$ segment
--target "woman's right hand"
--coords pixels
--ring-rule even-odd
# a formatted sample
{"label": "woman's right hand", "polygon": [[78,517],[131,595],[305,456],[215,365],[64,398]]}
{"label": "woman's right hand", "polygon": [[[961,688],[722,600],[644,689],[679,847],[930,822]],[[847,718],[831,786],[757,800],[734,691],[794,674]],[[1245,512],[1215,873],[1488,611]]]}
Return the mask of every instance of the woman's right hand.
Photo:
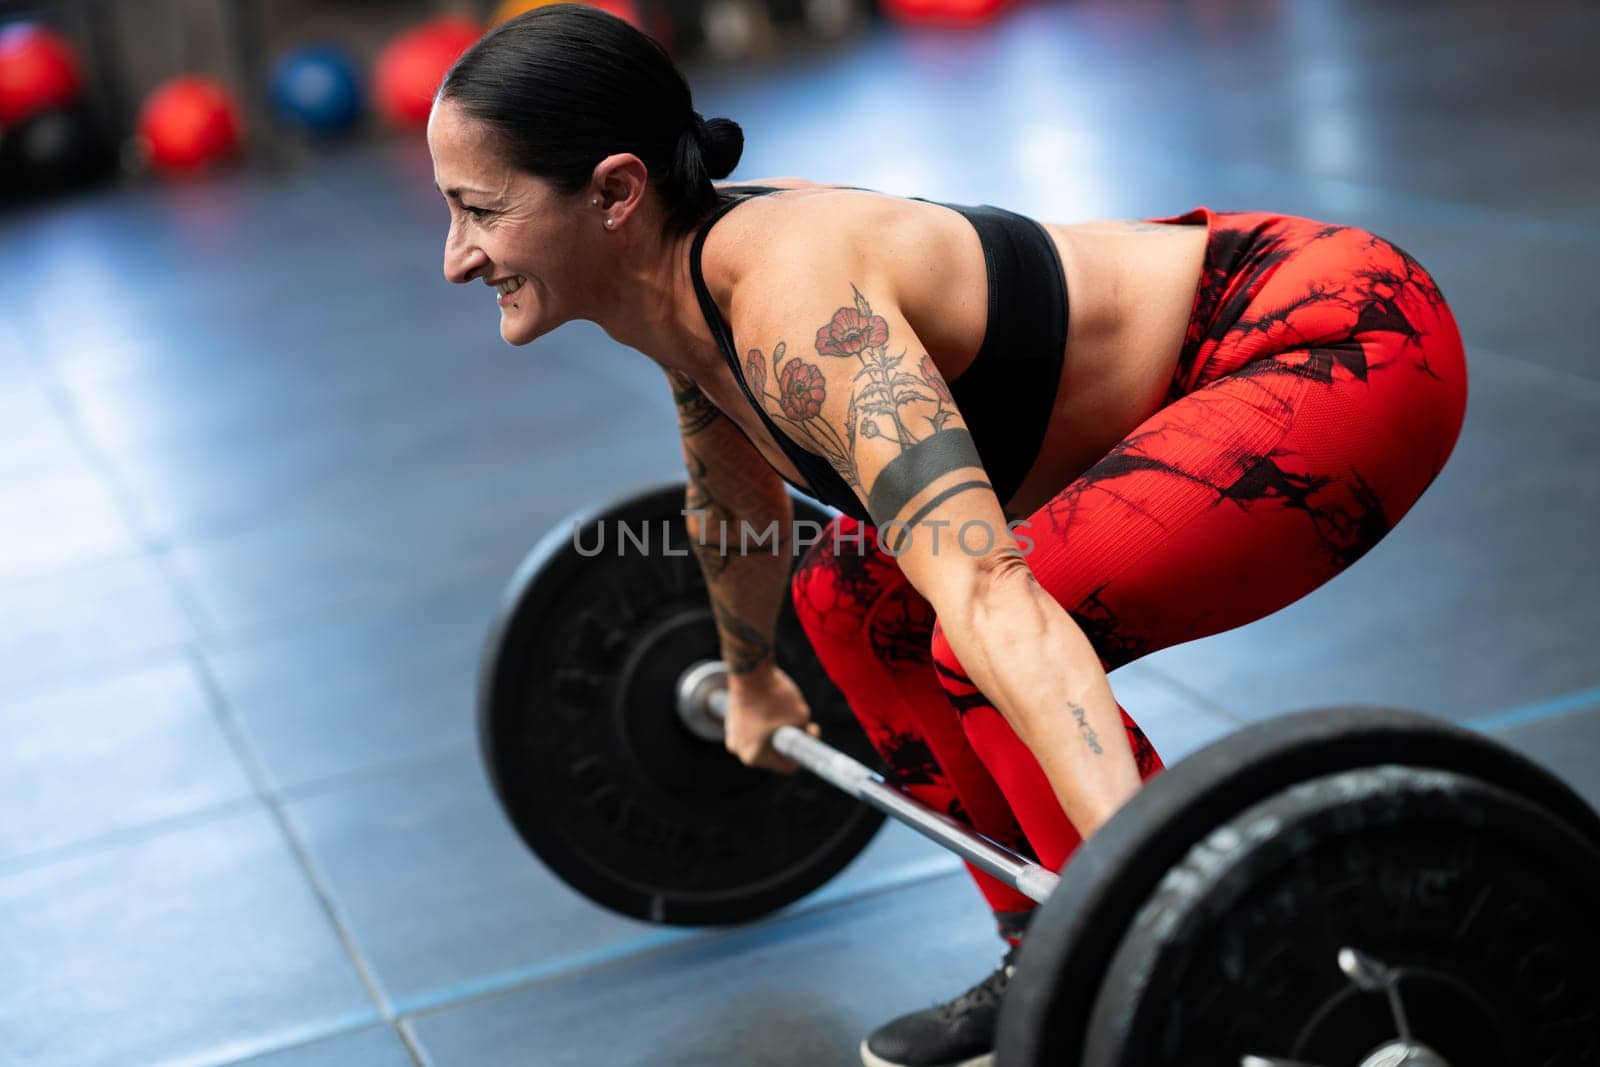
{"label": "woman's right hand", "polygon": [[820,737],[820,727],[812,722],[808,705],[800,688],[784,671],[774,666],[750,674],[730,676],[725,731],[725,747],[745,765],[790,774],[798,768],[796,764],[772,748],[773,735],[783,726],[802,728],[814,737]]}

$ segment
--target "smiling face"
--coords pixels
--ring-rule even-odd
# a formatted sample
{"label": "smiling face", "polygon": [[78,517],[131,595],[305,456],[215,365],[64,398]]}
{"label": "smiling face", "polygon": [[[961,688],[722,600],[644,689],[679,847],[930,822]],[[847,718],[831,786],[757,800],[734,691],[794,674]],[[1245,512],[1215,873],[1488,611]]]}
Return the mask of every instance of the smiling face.
{"label": "smiling face", "polygon": [[440,101],[433,109],[427,133],[436,182],[452,212],[443,263],[445,277],[455,283],[482,281],[493,288],[499,308],[501,337],[512,345],[526,344],[578,315],[575,310],[579,216],[582,197],[560,195],[548,181],[519,170],[502,159],[491,130],[450,101]]}

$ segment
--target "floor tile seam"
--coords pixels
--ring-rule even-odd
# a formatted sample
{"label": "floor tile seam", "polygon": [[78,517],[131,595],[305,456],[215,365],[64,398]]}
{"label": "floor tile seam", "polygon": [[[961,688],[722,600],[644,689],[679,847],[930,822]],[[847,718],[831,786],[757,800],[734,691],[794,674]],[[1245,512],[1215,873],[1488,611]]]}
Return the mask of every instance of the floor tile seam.
{"label": "floor tile seam", "polygon": [[424,1046],[403,1020],[398,1019],[390,1024],[415,1067],[430,1067],[431,1063]]}
{"label": "floor tile seam", "polygon": [[[158,570],[190,626],[194,638],[208,651],[219,651],[273,631],[280,631],[286,623],[309,617],[322,618],[326,615],[395,596],[394,592],[363,593],[337,598],[331,601],[250,620],[241,625],[211,618],[174,556],[187,549],[174,543],[133,553],[117,553],[90,561],[75,561],[69,565],[38,570],[0,582],[0,591],[121,563],[147,561]],[[484,565],[466,559],[445,568],[433,580],[416,584],[424,596],[442,593],[454,578],[480,576]],[[203,539],[199,545],[248,537],[252,531],[245,525],[228,537]],[[632,479],[628,485],[660,488],[666,478]],[[74,665],[73,671],[85,670],[84,665]],[[162,646],[161,653],[179,646]]]}
{"label": "floor tile seam", "polygon": [[42,387],[66,429],[67,435],[77,448],[82,458],[113,497],[124,522],[137,543],[148,553],[163,547],[160,541],[152,537],[138,497],[106,455],[104,450],[87,431],[77,405],[59,378],[59,374],[53,364],[44,370]]}
{"label": "floor tile seam", "polygon": [[[650,955],[667,952],[686,944],[702,944],[737,935],[744,927],[707,934],[685,933],[674,936],[651,934],[611,947],[598,960],[594,954],[575,954],[540,966],[535,973],[506,974],[497,980],[493,975],[472,984],[470,989],[455,997],[445,993],[396,1004],[396,1017],[404,1027],[413,1020],[448,1011],[469,1003],[548,983],[561,982],[586,973],[624,967]],[[1600,686],[1574,695],[1472,720],[1462,725],[1480,732],[1496,732],[1577,713],[1600,706]],[[963,870],[957,865],[889,886],[871,886],[860,892],[848,893],[809,907],[802,906],[765,921],[769,924],[779,925],[830,910],[841,909],[859,901],[939,879],[958,876]],[[1517,720],[1500,726],[1496,723],[1521,713]],[[1527,718],[1527,712],[1536,710],[1540,713]]]}
{"label": "floor tile seam", "polygon": [[[1139,670],[1152,676],[1157,683],[1173,693],[1206,711],[1221,717],[1236,727],[1249,726],[1249,719],[1210,697],[1202,691],[1162,668],[1146,663],[1136,661],[1129,666],[1137,666]],[[1129,709],[1129,714],[1135,716],[1136,709]]]}
{"label": "floor tile seam", "polygon": [[[105,850],[189,829],[217,819],[233,817],[264,801],[264,796],[253,789],[251,796],[242,796],[88,837],[36,852],[17,854],[0,859],[0,878],[10,877],[89,856]],[[405,771],[447,763],[470,755],[477,746],[473,740],[275,790],[267,787],[268,793],[284,803],[293,804],[337,793],[344,788]],[[1461,723],[1464,728],[1490,734],[1499,734],[1600,708],[1600,686],[1478,716]],[[1226,712],[1241,727],[1253,722]],[[1160,673],[1164,680],[1172,676],[1153,667],[1145,667],[1151,673]],[[1184,683],[1177,684],[1185,693],[1197,692]],[[1207,709],[1222,707],[1205,699]]]}
{"label": "floor tile seam", "polygon": [[[1562,694],[1457,721],[1449,720],[1437,715],[1432,716],[1462,728],[1485,734],[1498,734],[1525,726],[1564,718],[1600,708],[1600,686]],[[1203,691],[1174,679],[1174,687],[1186,693],[1195,693],[1195,700],[1209,708],[1222,706],[1206,697]],[[1271,719],[1253,720],[1227,713],[1242,728]],[[1379,699],[1347,702],[1352,705],[1375,707],[1384,705]],[[1150,672],[1161,674],[1164,679],[1172,676],[1153,667],[1146,667]],[[1137,718],[1137,709],[1130,709],[1129,713]]]}
{"label": "floor tile seam", "polygon": [[777,930],[800,921],[825,916],[880,897],[965,875],[965,868],[947,856],[934,861],[921,861],[903,865],[904,876],[889,876],[830,896],[824,889],[815,900],[803,900],[772,916],[731,927],[696,928],[660,927],[596,951],[570,953],[537,965],[518,967],[463,982],[429,994],[395,1000],[395,1019],[403,1026],[474,1003],[525,990],[621,968],[680,949],[704,946],[746,935],[753,929]]}
{"label": "floor tile seam", "polygon": [[298,602],[287,608],[276,608],[260,616],[247,616],[243,622],[217,619],[196,635],[197,646],[206,654],[224,654],[259,641],[270,641],[298,625],[351,617],[361,607],[391,604],[420,589],[432,593],[443,592],[456,577],[472,576],[467,563],[461,563],[462,571],[444,569],[431,583],[417,582],[405,584],[390,583],[381,590],[343,594],[315,602]]}
{"label": "floor tile seam", "polygon": [[270,1038],[236,1042],[233,1050],[219,1054],[214,1051],[201,1051],[154,1061],[146,1067],[231,1067],[282,1051],[310,1045],[352,1033],[380,1023],[375,1013],[361,1012],[346,1012],[331,1019],[294,1027],[295,1032],[287,1040]]}
{"label": "floor tile seam", "polygon": [[[86,676],[100,677],[129,675],[185,660],[191,652],[206,656],[228,655],[272,640],[298,624],[310,622],[347,622],[359,618],[356,609],[414,599],[421,600],[448,596],[460,580],[483,577],[489,568],[474,571],[469,563],[457,571],[452,570],[431,581],[417,583],[402,593],[385,592],[355,595],[234,626],[211,624],[184,637],[129,653],[67,661],[15,679],[0,679],[0,699],[27,699],[30,695],[67,689]],[[57,573],[64,574],[81,571],[85,574],[116,564],[146,562],[156,565],[150,552],[118,555],[111,561],[71,567]],[[477,630],[487,633],[490,615],[499,605],[497,596],[484,598],[484,620]],[[0,595],[12,587],[51,579],[47,576],[30,576],[12,583],[0,582]]]}
{"label": "floor tile seam", "polygon": [[[1205,172],[1225,180],[1266,178],[1278,182],[1289,182],[1349,190],[1390,202],[1397,208],[1421,209],[1441,219],[1503,226],[1522,236],[1575,245],[1581,249],[1600,239],[1600,225],[1571,221],[1562,222],[1467,201],[1457,200],[1308,171],[1302,171],[1258,163],[1242,163],[1217,156],[1206,150],[1192,152],[1160,147],[1147,147],[1136,151],[1152,159],[1164,159],[1181,165],[1180,169]],[[1113,159],[1106,161],[1109,167],[1117,167]]]}
{"label": "floor tile seam", "polygon": [[85,678],[117,678],[144,673],[162,666],[169,666],[183,660],[188,650],[195,646],[192,639],[184,639],[119,656],[79,661],[71,661],[51,666],[30,676],[26,675],[0,682],[0,702],[7,700],[22,700],[72,689]]}
{"label": "floor tile seam", "polygon": [[[261,424],[241,427],[239,418],[218,418],[217,423],[196,423],[156,426],[137,432],[125,432],[114,440],[101,442],[85,427],[82,434],[95,445],[130,449],[146,456],[165,458],[230,439],[237,440],[240,434],[282,432],[295,427],[306,427],[310,433],[333,435],[346,430],[352,425],[399,415],[410,416],[428,406],[425,396],[415,395],[416,406],[395,403],[412,399],[411,388],[422,389],[421,384],[386,379],[383,385],[353,395],[329,398],[319,402],[327,405],[286,416],[281,412],[263,413]],[[391,442],[386,440],[364,455],[364,462],[377,471],[396,458]],[[446,425],[446,431],[457,427],[470,432],[472,425],[464,420]],[[182,392],[192,397],[198,391],[187,387]],[[445,384],[442,372],[438,385]]]}
{"label": "floor tile seam", "polygon": [[211,822],[235,817],[258,809],[260,798],[253,793],[243,795],[183,812],[96,834],[38,851],[16,854],[0,859],[0,880],[30,873],[139,843],[201,827]]}
{"label": "floor tile seam", "polygon": [[44,374],[44,389],[67,428],[67,432],[92,470],[109,490],[128,529],[165,582],[168,591],[189,623],[191,634],[203,633],[209,622],[200,596],[173,566],[167,554],[171,543],[153,529],[142,498],[125,479],[105,451],[86,429],[77,406],[52,366]]}
{"label": "floor tile seam", "polygon": [[426,1063],[398,1022],[385,1021],[375,1017],[359,1021],[353,1014],[350,1018],[327,1024],[324,1030],[296,1036],[292,1042],[266,1044],[242,1057],[232,1057],[211,1060],[195,1067],[245,1067],[265,1056],[281,1054],[304,1048],[308,1049],[323,1042],[355,1034],[379,1024],[394,1033],[417,1067],[426,1067]]}
{"label": "floor tile seam", "polygon": [[[294,506],[291,512],[278,503],[256,497],[254,509],[227,507],[209,514],[204,507],[177,507],[165,509],[168,514],[149,519],[150,540],[162,546],[183,546],[192,549],[238,541],[259,534],[263,527],[263,518],[293,521],[293,516],[328,514],[346,505],[354,494],[392,479],[400,455],[379,457],[375,456],[354,463],[339,462],[313,478],[297,481],[293,492]],[[430,458],[438,458],[439,452],[429,452]]]}
{"label": "floor tile seam", "polygon": [[394,1016],[375,969],[361,950],[338,905],[331,884],[317,865],[310,850],[290,816],[283,800],[272,787],[270,773],[234,712],[226,695],[202,654],[197,651],[191,656],[191,665],[215,717],[286,848],[294,860],[377,1012],[384,1022],[392,1024]]}
{"label": "floor tile seam", "polygon": [[427,1053],[426,1047],[416,1033],[412,1023],[413,1019],[401,1017],[397,1019],[393,1025],[414,1062],[415,1067],[436,1067],[433,1060]]}
{"label": "floor tile seam", "polygon": [[[489,568],[464,557],[462,552],[460,562],[437,570],[431,580],[389,585],[382,590],[348,594],[309,604],[303,603],[262,616],[247,618],[243,623],[220,620],[196,635],[195,645],[206,655],[225,655],[259,643],[270,643],[298,625],[313,623],[335,623],[355,618],[361,608],[392,606],[407,600],[447,595],[459,582],[482,577]],[[486,598],[483,630],[487,631],[490,612],[494,611],[499,600]],[[505,573],[505,567],[496,567],[495,573]]]}
{"label": "floor tile seam", "polygon": [[[1490,222],[1545,240],[1581,243],[1600,239],[1600,225],[1570,221],[1557,221],[1540,216],[1472,202],[1363,182],[1350,178],[1256,163],[1243,164],[1205,151],[1191,152],[1158,147],[1139,149],[1141,155],[1193,164],[1198,162],[1202,168],[1218,175],[1309,182],[1329,187],[1353,190],[1391,201],[1397,206],[1421,207],[1440,216],[1467,221]],[[1108,164],[1115,166],[1115,160],[1107,160]]]}
{"label": "floor tile seam", "polygon": [[8,576],[0,575],[0,594],[20,588],[62,580],[81,572],[88,572],[136,561],[148,561],[153,554],[141,541],[134,539],[133,550],[100,550],[79,554],[64,562],[28,568]]}
{"label": "floor tile seam", "polygon": [[186,664],[212,718],[237,761],[256,799],[270,808],[279,802],[269,769],[233,708],[232,703],[201,648],[192,645],[186,649]]}
{"label": "floor tile seam", "polygon": [[1526,726],[1572,717],[1600,709],[1600,686],[1552,697],[1473,718],[1464,723],[1467,728],[1490,734],[1501,734]]}
{"label": "floor tile seam", "polygon": [[[1469,368],[1472,362],[1486,358],[1491,362],[1535,376],[1541,375],[1560,380],[1549,384],[1556,387],[1575,387],[1587,394],[1585,398],[1600,401],[1600,376],[1590,377],[1568,367],[1524,360],[1506,354],[1495,344],[1485,345],[1475,344],[1469,336],[1463,335]],[[1471,386],[1469,381],[1469,408],[1471,403]]]}
{"label": "floor tile seam", "polygon": [[[379,465],[366,470],[342,467],[337,479],[317,484],[308,483],[306,492],[296,494],[293,509],[263,501],[255,511],[240,509],[212,517],[197,517],[192,511],[188,516],[157,519],[152,522],[151,543],[160,545],[164,555],[170,552],[202,552],[221,550],[262,535],[263,531],[280,530],[311,519],[345,513],[355,492],[392,480],[393,468]],[[24,580],[49,574],[34,570],[24,576]],[[415,499],[420,504],[426,497],[420,493]],[[0,590],[10,583],[0,582]]]}
{"label": "floor tile seam", "polygon": [[[45,849],[0,857],[0,879],[81,859],[105,851],[179,833],[248,812],[267,802],[252,781],[250,793],[55,845]],[[445,764],[475,754],[477,742],[468,741],[280,788],[268,787],[268,794],[290,805],[340,792],[344,788],[404,772]]]}
{"label": "floor tile seam", "polygon": [[423,771],[477,755],[478,742],[474,739],[447,743],[435,748],[310,779],[277,786],[275,791],[278,798],[287,805],[293,805],[339,793],[346,789],[408,772]]}

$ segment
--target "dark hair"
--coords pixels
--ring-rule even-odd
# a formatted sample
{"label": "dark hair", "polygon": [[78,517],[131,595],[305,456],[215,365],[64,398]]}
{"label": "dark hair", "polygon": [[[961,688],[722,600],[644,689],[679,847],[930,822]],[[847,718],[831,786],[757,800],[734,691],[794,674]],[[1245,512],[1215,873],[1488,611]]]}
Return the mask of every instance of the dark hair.
{"label": "dark hair", "polygon": [[553,183],[565,195],[584,190],[596,165],[610,153],[631,152],[644,162],[667,210],[666,230],[684,235],[714,211],[720,200],[711,182],[731,174],[743,150],[743,133],[738,125],[722,117],[706,121],[693,109],[689,85],[663,48],[653,39],[621,19],[585,5],[560,3],[532,10],[499,26],[465,53],[444,78],[437,98],[456,102],[469,115],[495,129],[510,164]]}

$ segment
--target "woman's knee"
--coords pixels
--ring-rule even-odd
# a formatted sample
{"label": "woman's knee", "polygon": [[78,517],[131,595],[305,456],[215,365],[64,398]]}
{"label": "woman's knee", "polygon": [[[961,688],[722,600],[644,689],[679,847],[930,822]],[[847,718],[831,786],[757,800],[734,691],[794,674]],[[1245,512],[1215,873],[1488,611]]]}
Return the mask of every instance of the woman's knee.
{"label": "woman's knee", "polygon": [[932,608],[902,574],[893,559],[878,549],[872,529],[844,516],[834,521],[842,536],[835,538],[831,527],[803,556],[792,578],[793,601],[797,616],[819,656],[825,661],[865,656],[890,669],[927,662],[928,638],[934,623]]}
{"label": "woman's knee", "polygon": [[929,644],[932,661],[940,684],[960,711],[969,710],[973,701],[981,701],[982,697],[957,658],[941,623],[936,620],[931,630]]}

